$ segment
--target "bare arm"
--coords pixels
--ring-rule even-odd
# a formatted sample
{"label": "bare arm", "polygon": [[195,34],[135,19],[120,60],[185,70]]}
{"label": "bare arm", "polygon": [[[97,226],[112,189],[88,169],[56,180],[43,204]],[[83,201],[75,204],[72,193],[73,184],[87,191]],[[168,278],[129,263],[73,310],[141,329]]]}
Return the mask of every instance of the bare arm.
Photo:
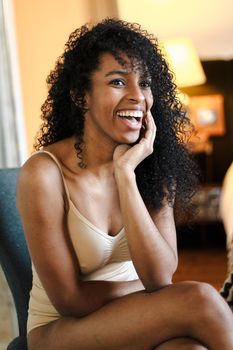
{"label": "bare arm", "polygon": [[80,278],[80,270],[78,261],[71,244],[67,230],[66,223],[65,195],[59,171],[54,163],[46,157],[40,155],[32,157],[24,166],[21,171],[18,184],[18,206],[21,216],[29,249],[33,262],[42,283],[51,301],[61,315],[81,317],[96,310],[113,299],[144,289],[140,281],[120,282],[96,281],[82,282]]}
{"label": "bare arm", "polygon": [[147,291],[152,291],[171,283],[172,276],[177,266],[177,258],[176,235],[173,213],[173,208],[166,203],[158,213],[149,212],[144,203],[138,190],[134,171],[136,166],[147,156],[153,151],[153,144],[156,129],[150,114],[147,118],[147,130],[144,137],[139,143],[131,148],[123,145],[119,146],[114,155],[115,165],[115,176],[119,192],[121,209],[122,214],[131,256],[137,272]]}

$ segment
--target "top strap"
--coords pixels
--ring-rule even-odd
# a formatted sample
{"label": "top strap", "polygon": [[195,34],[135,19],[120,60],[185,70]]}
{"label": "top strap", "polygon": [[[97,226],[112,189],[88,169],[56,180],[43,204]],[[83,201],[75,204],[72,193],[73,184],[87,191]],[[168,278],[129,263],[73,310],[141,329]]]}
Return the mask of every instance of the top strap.
{"label": "top strap", "polygon": [[53,160],[55,162],[59,169],[62,179],[66,195],[66,196],[69,203],[70,197],[70,196],[67,184],[66,183],[61,166],[58,160],[54,154],[48,151],[42,150],[36,152],[32,155],[40,154],[38,153],[44,153],[49,155]]}

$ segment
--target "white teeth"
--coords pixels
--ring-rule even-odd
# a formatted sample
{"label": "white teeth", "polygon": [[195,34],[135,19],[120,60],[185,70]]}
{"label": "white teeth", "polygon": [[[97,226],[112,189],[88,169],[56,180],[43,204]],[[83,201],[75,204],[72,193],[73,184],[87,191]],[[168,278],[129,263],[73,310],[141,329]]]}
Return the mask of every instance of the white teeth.
{"label": "white teeth", "polygon": [[123,117],[127,117],[142,118],[143,116],[143,112],[138,110],[134,111],[130,110],[125,110],[127,111],[119,111],[118,110],[117,115]]}

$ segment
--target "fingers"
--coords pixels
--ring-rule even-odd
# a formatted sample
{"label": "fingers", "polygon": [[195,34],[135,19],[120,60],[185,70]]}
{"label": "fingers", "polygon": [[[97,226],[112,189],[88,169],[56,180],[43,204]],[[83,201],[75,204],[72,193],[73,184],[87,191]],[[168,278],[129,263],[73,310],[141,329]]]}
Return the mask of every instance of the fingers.
{"label": "fingers", "polygon": [[146,129],[145,133],[144,138],[149,141],[149,143],[153,145],[155,139],[156,133],[157,128],[156,127],[154,120],[150,111],[148,111],[146,116],[145,117],[145,123]]}
{"label": "fingers", "polygon": [[156,127],[153,116],[152,115],[150,111],[148,111],[146,118],[146,119],[148,123],[148,130],[149,128],[152,129],[153,132],[156,132]]}
{"label": "fingers", "polygon": [[146,157],[153,153],[154,149],[154,142],[156,134],[156,126],[153,118],[150,111],[146,115],[144,121],[144,129],[142,133],[145,133],[141,137],[140,141],[133,146],[127,145],[118,145],[114,152],[113,159],[116,164],[118,169],[123,169],[127,164],[127,168],[131,168],[134,171],[138,164],[142,162]]}

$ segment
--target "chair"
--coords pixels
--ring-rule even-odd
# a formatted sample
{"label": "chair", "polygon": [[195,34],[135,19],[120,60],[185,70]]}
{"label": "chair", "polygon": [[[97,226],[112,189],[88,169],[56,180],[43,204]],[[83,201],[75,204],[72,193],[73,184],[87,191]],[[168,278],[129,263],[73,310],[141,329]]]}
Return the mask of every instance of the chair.
{"label": "chair", "polygon": [[16,206],[16,182],[19,169],[15,168],[13,169],[0,169],[0,262],[14,300],[18,320],[19,336],[12,340],[6,350],[27,350],[26,333],[27,311],[28,308],[29,294],[32,282],[31,263],[30,257],[28,252],[20,219]]}

